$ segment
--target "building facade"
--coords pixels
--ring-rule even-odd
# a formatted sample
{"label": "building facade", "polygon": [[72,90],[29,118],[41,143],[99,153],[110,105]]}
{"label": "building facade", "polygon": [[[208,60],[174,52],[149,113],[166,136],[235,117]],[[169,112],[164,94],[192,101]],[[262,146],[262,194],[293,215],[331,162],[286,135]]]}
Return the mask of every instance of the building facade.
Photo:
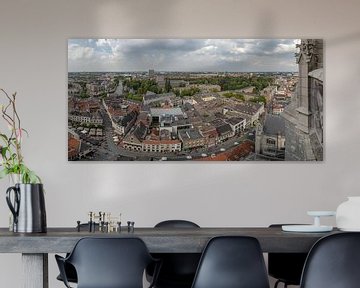
{"label": "building facade", "polygon": [[265,119],[264,125],[259,125],[257,126],[255,142],[255,151],[257,155],[268,157],[268,159],[275,160],[284,160],[285,154],[285,122],[283,118],[279,116],[275,115],[268,114]]}
{"label": "building facade", "polygon": [[323,41],[319,39],[302,39],[298,47],[300,52],[296,55],[299,68],[299,81],[293,98],[291,102],[286,108],[282,114],[285,120],[285,134],[286,138],[285,151],[285,160],[294,161],[323,161]]}

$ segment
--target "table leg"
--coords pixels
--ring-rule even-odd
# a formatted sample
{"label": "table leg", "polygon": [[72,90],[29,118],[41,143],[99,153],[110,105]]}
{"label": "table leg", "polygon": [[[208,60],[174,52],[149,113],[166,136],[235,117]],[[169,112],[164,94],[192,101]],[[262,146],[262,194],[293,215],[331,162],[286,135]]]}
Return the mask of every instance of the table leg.
{"label": "table leg", "polygon": [[48,254],[38,254],[22,253],[22,262],[23,284],[23,288],[48,288]]}

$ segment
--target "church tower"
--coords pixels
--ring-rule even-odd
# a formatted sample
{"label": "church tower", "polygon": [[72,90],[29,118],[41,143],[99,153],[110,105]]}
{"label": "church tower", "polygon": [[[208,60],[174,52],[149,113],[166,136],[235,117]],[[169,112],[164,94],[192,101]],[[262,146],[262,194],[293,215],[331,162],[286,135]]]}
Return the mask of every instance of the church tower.
{"label": "church tower", "polygon": [[286,141],[285,148],[285,160],[292,161],[319,161],[323,160],[323,41],[319,39],[302,39],[298,46],[300,52],[296,54],[296,60],[299,66],[299,81],[295,93],[291,102],[282,114],[285,120],[285,137]]}

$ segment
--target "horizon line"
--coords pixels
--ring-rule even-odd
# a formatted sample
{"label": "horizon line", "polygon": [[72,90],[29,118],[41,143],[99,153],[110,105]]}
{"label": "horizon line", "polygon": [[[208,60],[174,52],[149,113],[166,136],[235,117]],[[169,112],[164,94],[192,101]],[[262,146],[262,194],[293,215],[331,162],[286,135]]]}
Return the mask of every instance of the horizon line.
{"label": "horizon line", "polygon": [[[295,73],[299,71],[283,70],[263,71],[179,71],[175,70],[171,71],[165,70],[154,70],[154,73],[174,73],[278,73],[280,72]],[[150,71],[148,70],[134,70],[130,71],[68,71],[68,73],[147,73]]]}

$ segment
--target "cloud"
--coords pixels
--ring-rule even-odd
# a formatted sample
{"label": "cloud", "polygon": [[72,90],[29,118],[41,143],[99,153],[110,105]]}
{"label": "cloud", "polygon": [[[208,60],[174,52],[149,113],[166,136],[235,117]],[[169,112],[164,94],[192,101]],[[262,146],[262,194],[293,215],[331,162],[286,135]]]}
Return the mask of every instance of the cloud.
{"label": "cloud", "polygon": [[69,64],[68,68],[70,72],[77,71],[145,71],[149,69],[154,69],[160,71],[296,71],[297,68],[294,57],[296,39],[70,39],[68,43]]}
{"label": "cloud", "polygon": [[77,44],[72,44],[68,46],[68,56],[69,60],[89,59],[93,57],[94,53],[94,49],[90,47],[84,47]]}

